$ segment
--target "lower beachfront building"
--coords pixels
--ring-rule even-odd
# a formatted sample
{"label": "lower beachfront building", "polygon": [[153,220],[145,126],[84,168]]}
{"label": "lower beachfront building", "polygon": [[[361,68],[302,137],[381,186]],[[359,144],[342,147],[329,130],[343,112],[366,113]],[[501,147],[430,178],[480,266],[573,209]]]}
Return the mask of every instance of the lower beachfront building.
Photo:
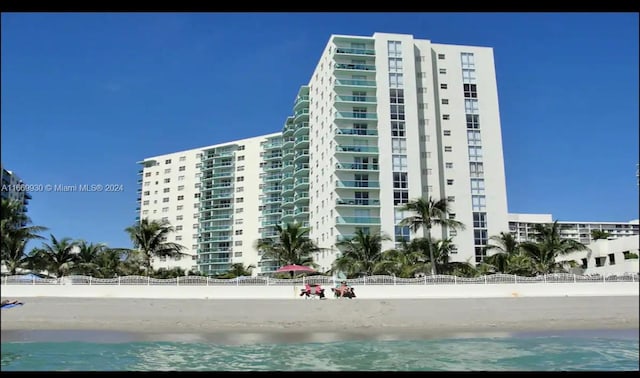
{"label": "lower beachfront building", "polygon": [[149,158],[141,161],[138,217],[169,220],[177,231],[169,237],[186,247],[189,257],[174,261],[154,261],[155,267],[179,266],[187,270],[195,268],[207,274],[225,272],[234,262],[258,266],[254,273],[265,274],[277,268],[273,261],[264,261],[254,246],[257,239],[275,236],[275,225],[296,222],[311,229],[309,236],[324,250],[313,256],[321,271],[327,271],[340,252],[335,243],[351,237],[358,229],[370,233],[380,232],[391,239],[383,244],[383,250],[391,248],[403,240],[424,236],[423,230],[415,234],[398,223],[408,215],[400,210],[408,201],[422,197],[449,200],[451,216],[466,226],[464,230],[433,228],[433,238],[453,240],[452,260],[476,263],[483,259],[489,236],[508,231],[507,202],[497,90],[493,53],[490,47],[437,44],[405,34],[376,33],[372,36],[331,35],[309,82],[295,95],[290,116],[283,115],[284,127],[277,133]]}
{"label": "lower beachfront building", "polygon": [[[589,244],[593,242],[592,231],[596,230],[608,233],[608,239],[614,239],[629,236],[640,235],[640,220],[633,220],[628,222],[597,222],[575,221],[558,221],[561,237],[578,241],[584,244]],[[533,240],[535,235],[535,224],[549,224],[555,222],[551,214],[527,214],[509,213],[509,230],[518,242]]]}

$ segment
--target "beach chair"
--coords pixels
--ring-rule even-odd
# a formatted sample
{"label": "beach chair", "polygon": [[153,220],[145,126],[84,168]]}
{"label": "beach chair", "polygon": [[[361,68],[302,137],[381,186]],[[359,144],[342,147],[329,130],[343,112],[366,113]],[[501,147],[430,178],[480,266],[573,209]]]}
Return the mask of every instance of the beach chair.
{"label": "beach chair", "polygon": [[325,299],[324,290],[321,286],[317,285],[311,286],[308,282],[306,285],[305,283],[305,288],[301,289],[300,297],[304,295],[305,299],[310,299],[314,298]]}

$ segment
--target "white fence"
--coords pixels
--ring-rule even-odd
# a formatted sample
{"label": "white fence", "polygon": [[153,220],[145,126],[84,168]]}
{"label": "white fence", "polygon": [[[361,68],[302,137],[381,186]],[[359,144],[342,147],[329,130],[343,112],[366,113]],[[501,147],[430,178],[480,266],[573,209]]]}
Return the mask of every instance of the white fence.
{"label": "white fence", "polygon": [[628,273],[621,275],[590,275],[586,276],[564,273],[557,273],[532,277],[525,277],[503,274],[497,274],[471,278],[444,275],[426,276],[414,278],[399,278],[392,276],[378,275],[342,280],[329,276],[313,276],[291,279],[277,279],[263,276],[255,277],[241,277],[230,279],[216,279],[198,276],[185,276],[169,279],[159,279],[142,276],[126,276],[107,279],[76,275],[58,278],[38,278],[34,276],[6,276],[1,279],[1,285],[113,285],[129,285],[170,286],[297,286],[307,284],[333,285],[345,280],[350,286],[385,285],[460,285],[554,283],[638,282],[640,276],[636,273]]}

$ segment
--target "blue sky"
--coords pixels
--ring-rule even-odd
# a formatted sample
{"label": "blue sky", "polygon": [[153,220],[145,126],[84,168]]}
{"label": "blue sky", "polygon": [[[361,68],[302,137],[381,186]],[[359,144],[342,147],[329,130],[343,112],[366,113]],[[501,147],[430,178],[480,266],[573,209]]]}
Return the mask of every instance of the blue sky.
{"label": "blue sky", "polygon": [[438,43],[489,46],[494,48],[499,93],[509,212],[551,213],[558,220],[626,221],[638,218],[638,190],[635,173],[638,156],[638,15],[633,13],[560,13],[556,14],[514,13],[142,13],[3,13],[1,18],[2,160],[5,167],[18,173],[28,184],[123,184],[122,193],[34,193],[29,212],[35,224],[47,226],[58,237],[67,236],[117,246],[131,246],[124,229],[135,220],[138,161],[147,157],[279,131],[291,108],[299,86],[307,82],[331,34],[371,35],[375,32],[404,33]]}

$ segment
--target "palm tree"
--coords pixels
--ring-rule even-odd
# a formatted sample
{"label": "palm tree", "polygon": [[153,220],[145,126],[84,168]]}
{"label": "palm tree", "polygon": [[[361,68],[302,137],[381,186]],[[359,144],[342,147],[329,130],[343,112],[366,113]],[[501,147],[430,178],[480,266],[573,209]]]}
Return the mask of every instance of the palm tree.
{"label": "palm tree", "polygon": [[336,244],[336,246],[343,249],[342,255],[335,260],[333,265],[334,269],[344,272],[348,276],[352,277],[359,274],[372,275],[376,267],[383,259],[381,248],[382,240],[389,240],[389,238],[378,233],[372,234],[368,234],[359,228],[351,239],[341,241]]}
{"label": "palm tree", "polygon": [[[431,266],[436,268],[439,271],[444,274],[466,276],[472,276],[476,275],[476,270],[474,266],[467,262],[458,262],[450,260],[450,255],[452,251],[453,242],[451,238],[440,240],[439,239],[431,240],[430,250],[434,260]],[[419,238],[416,242],[421,242]]]}
{"label": "palm tree", "polygon": [[315,267],[318,265],[313,262],[312,253],[322,250],[311,240],[307,236],[309,230],[296,223],[288,223],[284,229],[279,225],[274,226],[279,234],[277,238],[271,238],[259,239],[255,244],[256,249],[263,251],[262,259],[272,259],[277,261],[279,266],[290,265],[303,265]]}
{"label": "palm tree", "polygon": [[44,238],[37,233],[47,230],[47,227],[37,226],[29,226],[32,220],[23,212],[23,204],[19,201],[11,200],[2,198],[1,203],[0,240],[1,255],[0,260],[9,267],[13,266],[13,274],[15,274],[17,268],[21,267],[26,260],[24,252],[25,246],[31,240]]}
{"label": "palm tree", "polygon": [[80,239],[77,243],[78,247],[77,260],[73,270],[79,274],[94,275],[98,270],[98,256],[106,250],[107,248],[106,244],[100,243],[96,244],[90,243]]}
{"label": "palm tree", "polygon": [[[431,229],[434,225],[439,226],[447,227],[451,229],[465,230],[465,226],[461,222],[448,218],[450,211],[447,199],[435,200],[429,196],[429,199],[419,198],[409,202],[401,209],[404,211],[410,211],[415,214],[404,219],[399,223],[403,226],[409,226],[413,232],[417,232],[421,228],[426,229],[426,234],[428,253],[430,261],[435,261],[432,251],[431,244]],[[434,275],[437,273],[436,268],[436,264],[431,264],[431,274]]]}
{"label": "palm tree", "polygon": [[536,232],[535,237],[535,242],[528,241],[521,243],[521,247],[532,261],[536,272],[544,274],[565,271],[563,264],[556,261],[559,256],[563,256],[573,252],[585,250],[588,248],[583,244],[574,240],[561,238],[560,233],[560,226],[556,220],[551,224],[537,224],[533,227]]}
{"label": "palm tree", "polygon": [[521,253],[520,245],[511,233],[500,232],[500,234],[489,237],[489,243],[485,248],[486,251],[496,251],[493,255],[487,256],[484,260],[486,263],[494,266],[498,272],[507,273],[509,258]]}
{"label": "palm tree", "polygon": [[93,273],[97,278],[111,278],[121,272],[122,260],[122,255],[120,251],[113,249],[103,249],[98,252],[93,261],[96,267]]}
{"label": "palm tree", "polygon": [[29,261],[29,257],[25,253],[26,241],[22,240],[18,238],[7,238],[3,246],[3,256],[2,260],[11,275],[17,275],[17,269],[22,268],[27,266]]}
{"label": "palm tree", "polygon": [[418,273],[427,271],[428,265],[425,261],[422,250],[415,248],[414,243],[408,243],[403,240],[400,248],[388,250],[382,253],[382,261],[379,262],[374,269],[376,273],[381,272],[379,273],[393,274],[402,278],[409,278],[413,277]]}
{"label": "palm tree", "polygon": [[233,278],[243,276],[252,276],[252,270],[256,267],[253,265],[249,265],[246,267],[241,263],[234,263],[226,273],[218,278]]}
{"label": "palm tree", "polygon": [[50,235],[51,240],[51,244],[43,243],[42,247],[34,250],[31,258],[38,261],[34,262],[36,266],[42,264],[41,266],[45,268],[49,274],[53,273],[58,277],[62,276],[70,270],[78,260],[76,249],[78,244],[70,238],[65,238],[58,240],[52,235]]}
{"label": "palm tree", "polygon": [[593,229],[595,230],[591,230],[591,236],[592,240],[609,239],[607,238],[611,236],[609,232],[601,230]]}
{"label": "palm tree", "polygon": [[174,231],[172,226],[166,221],[149,220],[148,218],[144,218],[138,223],[125,229],[129,235],[133,243],[134,247],[140,251],[143,265],[148,275],[152,272],[151,261],[152,257],[173,257],[181,254],[185,247],[179,244],[165,241],[168,235]]}

